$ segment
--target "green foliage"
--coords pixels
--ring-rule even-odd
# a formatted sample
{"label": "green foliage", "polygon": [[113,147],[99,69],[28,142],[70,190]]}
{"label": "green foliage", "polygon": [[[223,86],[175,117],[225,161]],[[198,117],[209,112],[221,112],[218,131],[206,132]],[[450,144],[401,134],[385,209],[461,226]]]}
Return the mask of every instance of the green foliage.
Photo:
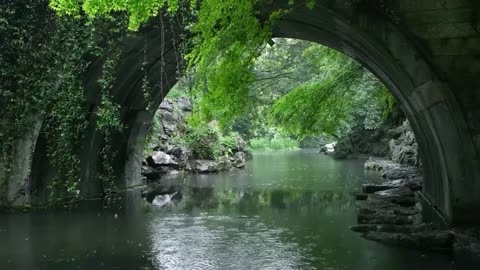
{"label": "green foliage", "polygon": [[250,140],[249,144],[248,149],[252,151],[265,151],[288,150],[295,150],[299,148],[299,144],[298,141],[287,137],[276,137],[271,139],[267,138],[255,138]]}
{"label": "green foliage", "polygon": [[[126,28],[121,19],[111,17],[87,21],[83,18],[59,17],[48,7],[48,0],[31,1],[21,0],[3,4],[0,8],[0,35],[2,36],[0,60],[0,105],[2,109],[2,119],[0,123],[0,163],[11,165],[15,142],[31,127],[33,116],[40,115],[43,120],[42,129],[40,135],[46,139],[49,160],[56,174],[50,184],[49,193],[53,203],[62,199],[79,196],[80,151],[89,117],[85,109],[84,77],[89,57],[94,55],[99,57],[109,54],[116,38],[121,35],[122,29]],[[107,89],[101,99],[98,114],[99,123],[103,127],[118,127],[118,107],[111,100]],[[105,84],[108,77],[110,85],[113,80],[113,67],[109,67],[107,62],[104,74]]]}
{"label": "green foliage", "polygon": [[[179,7],[179,0],[148,0],[136,1],[114,0],[50,0],[50,7],[62,15],[72,15],[78,18],[82,12],[93,18],[106,15],[112,12],[124,11],[129,13],[129,21],[128,26],[130,30],[137,30],[142,23],[146,22],[149,18],[157,15],[162,8],[166,8],[169,12],[173,13],[177,11]],[[193,4],[195,0],[190,0]]]}
{"label": "green foliage", "polygon": [[204,125],[193,128],[186,134],[185,139],[184,138],[186,147],[191,150],[194,158],[203,159],[217,159],[220,154],[220,145],[221,141],[220,140],[221,136],[218,129],[215,129],[208,125]]}
{"label": "green foliage", "polygon": [[288,132],[300,136],[313,135],[325,133],[336,136],[340,136],[349,133],[353,123],[360,120],[364,122],[365,128],[370,129],[378,127],[382,121],[382,117],[390,110],[393,103],[393,98],[388,92],[380,81],[374,77],[371,73],[355,61],[336,51],[319,45],[312,45],[304,51],[303,56],[307,62],[319,75],[307,82],[299,85],[276,102],[272,109],[272,117],[274,121]]}
{"label": "green foliage", "polygon": [[237,142],[239,135],[236,133],[230,133],[221,137],[221,144],[227,151],[231,149],[235,149],[237,146]]}
{"label": "green foliage", "polygon": [[202,96],[198,111],[206,121],[217,118],[223,126],[232,121],[236,116],[245,112],[248,102],[249,85],[254,81],[255,77],[253,72],[254,60],[259,54],[266,40],[270,37],[273,18],[279,14],[275,13],[267,22],[262,24],[256,16],[255,5],[258,1],[248,1],[228,0],[222,1],[206,0],[201,2],[201,8],[198,15],[198,21],[192,29],[194,36],[194,47],[190,53],[186,55],[190,67],[195,67],[196,81],[196,94]]}

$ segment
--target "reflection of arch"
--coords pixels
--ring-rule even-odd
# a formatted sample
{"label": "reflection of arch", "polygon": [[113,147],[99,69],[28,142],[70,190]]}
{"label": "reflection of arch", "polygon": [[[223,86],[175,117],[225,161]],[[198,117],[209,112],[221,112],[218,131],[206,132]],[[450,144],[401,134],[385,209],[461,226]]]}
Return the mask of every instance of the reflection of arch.
{"label": "reflection of arch", "polygon": [[[471,221],[477,216],[468,214],[467,210],[478,208],[480,195],[476,190],[475,176],[480,175],[475,165],[475,156],[473,145],[462,113],[449,87],[440,80],[427,61],[427,54],[419,49],[403,30],[378,14],[370,14],[347,5],[339,9],[318,5],[313,10],[299,8],[280,21],[275,31],[275,36],[303,39],[320,43],[336,49],[361,62],[384,82],[397,98],[410,121],[418,141],[424,165],[425,179],[424,193],[430,202],[449,220],[458,223]],[[119,163],[117,173],[127,185],[137,183],[139,179],[144,138],[153,115],[146,110],[142,89],[144,50],[146,45],[148,65],[145,67],[150,78],[158,79],[162,56],[165,61],[164,74],[165,81],[156,81],[161,86],[152,89],[152,96],[157,97],[152,105],[157,106],[166,94],[162,90],[166,91],[176,80],[177,62],[171,34],[161,35],[159,29],[153,28],[137,36],[125,39],[122,44],[123,62],[117,70],[118,80],[114,88],[114,98],[122,107],[122,117],[128,128],[123,135],[118,137]],[[101,141],[93,120],[88,132],[82,157],[82,194],[86,195],[95,193],[96,186],[95,167],[98,162],[98,152]],[[101,65],[93,63],[90,69],[90,79],[86,82],[88,103],[93,105],[98,102],[96,81]],[[159,47],[162,43],[166,44],[163,50]]]}

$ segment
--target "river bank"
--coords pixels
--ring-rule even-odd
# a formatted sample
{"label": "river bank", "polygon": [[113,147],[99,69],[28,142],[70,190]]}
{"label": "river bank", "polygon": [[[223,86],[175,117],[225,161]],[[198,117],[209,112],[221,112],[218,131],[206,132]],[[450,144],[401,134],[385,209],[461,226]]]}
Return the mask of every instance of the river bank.
{"label": "river bank", "polygon": [[366,239],[389,245],[454,254],[468,257],[480,262],[480,228],[459,228],[451,229],[447,226],[447,222],[429,205],[428,201],[422,194],[423,179],[419,168],[389,160],[369,158],[364,164],[365,170],[378,172],[385,181],[378,183],[369,183],[363,184],[361,193],[356,194],[357,216],[357,224],[350,227],[352,231],[358,232]]}
{"label": "river bank", "polygon": [[252,155],[246,149],[247,143],[237,134],[222,134],[219,130],[217,122],[208,123],[204,128],[197,128],[193,129],[188,127],[186,119],[191,112],[193,107],[191,101],[186,97],[181,96],[177,98],[165,98],[162,102],[155,116],[153,125],[148,143],[144,152],[144,160],[142,163],[142,174],[145,182],[158,181],[162,175],[173,175],[185,173],[214,173],[244,168],[248,159],[251,159]]}

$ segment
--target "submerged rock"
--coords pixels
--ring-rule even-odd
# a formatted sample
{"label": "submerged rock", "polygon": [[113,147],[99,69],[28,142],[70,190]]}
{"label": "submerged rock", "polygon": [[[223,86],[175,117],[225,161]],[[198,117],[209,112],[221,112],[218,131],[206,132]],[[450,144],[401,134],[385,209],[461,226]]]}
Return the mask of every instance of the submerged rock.
{"label": "submerged rock", "polygon": [[454,240],[454,234],[449,231],[426,231],[410,233],[403,233],[370,231],[363,234],[362,236],[367,239],[377,241],[385,244],[405,247],[414,248],[425,250],[451,250],[453,246]]}

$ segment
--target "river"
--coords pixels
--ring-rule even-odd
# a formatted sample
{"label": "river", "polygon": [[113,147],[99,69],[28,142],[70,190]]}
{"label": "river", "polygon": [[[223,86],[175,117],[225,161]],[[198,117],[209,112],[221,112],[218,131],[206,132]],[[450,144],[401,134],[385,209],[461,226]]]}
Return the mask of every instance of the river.
{"label": "river", "polygon": [[129,201],[129,210],[92,210],[1,215],[0,220],[0,269],[222,269],[324,269],[387,270],[464,269],[449,256],[387,246],[362,239],[360,234],[349,231],[348,226],[356,223],[355,206],[352,194],[366,181],[378,181],[378,176],[365,174],[362,161],[338,161],[312,151],[256,153],[245,170],[209,175],[193,175],[172,177],[166,181],[180,189],[182,198],[175,206],[164,209],[156,209],[134,195]]}

